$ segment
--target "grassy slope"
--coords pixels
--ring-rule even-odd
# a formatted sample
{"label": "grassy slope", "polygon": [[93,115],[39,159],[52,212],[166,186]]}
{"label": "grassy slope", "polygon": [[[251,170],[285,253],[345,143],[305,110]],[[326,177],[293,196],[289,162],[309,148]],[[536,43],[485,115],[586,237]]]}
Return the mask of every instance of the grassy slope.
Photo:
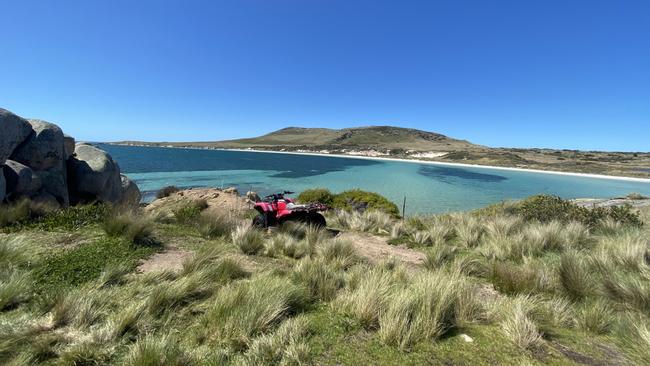
{"label": "grassy slope", "polygon": [[[327,239],[328,235],[301,228],[260,238],[247,232],[230,237],[205,238],[206,228],[176,222],[152,223],[154,241],[146,245],[133,243],[130,237],[106,235],[99,220],[69,223],[79,215],[64,215],[45,224],[29,225],[0,234],[0,243],[12,243],[27,259],[19,261],[12,258],[16,273],[26,274],[30,280],[18,285],[23,296],[15,305],[4,308],[0,313],[0,364],[42,363],[46,364],[82,362],[142,364],[230,363],[241,364],[271,363],[340,365],[369,364],[545,364],[608,363],[633,364],[639,351],[619,334],[633,332],[621,319],[633,315],[647,320],[648,312],[619,305],[613,300],[604,299],[622,318],[606,317],[615,324],[602,335],[573,324],[552,325],[554,317],[530,314],[545,337],[533,346],[521,348],[504,332],[500,315],[491,314],[523,293],[531,293],[543,302],[565,294],[562,285],[552,276],[555,267],[545,268],[552,284],[539,290],[534,284],[522,284],[517,293],[498,295],[507,301],[502,305],[483,297],[475,298],[481,309],[473,316],[464,316],[438,339],[422,339],[402,349],[384,342],[381,330],[390,319],[379,320],[379,328],[368,327],[340,307],[339,300],[358,286],[358,272],[369,278],[380,265],[368,266],[343,253],[344,247]],[[559,255],[570,248],[547,250],[522,255],[498,251],[508,240],[537,226],[521,226],[504,237],[501,245],[493,248],[490,233],[473,244],[462,244],[472,234],[462,231],[471,216],[456,216],[463,226],[444,218],[428,217],[409,220],[406,225],[383,218],[363,217],[367,224],[356,227],[358,219],[330,217],[332,224],[352,230],[391,232],[417,249],[431,254],[444,247],[457,247],[456,255],[433,261],[432,271],[418,270],[426,276],[436,275],[437,268],[452,268],[459,258],[478,258],[478,268],[489,269],[497,262],[518,266],[522,263],[557,265]],[[586,258],[608,248],[611,254],[626,256],[628,263],[607,262],[613,272],[636,277],[648,269],[641,252],[623,252],[624,247],[603,247],[600,241],[625,244],[629,235],[648,235],[647,229],[640,231],[613,226],[609,234],[583,234],[596,241],[584,250]],[[157,245],[178,247],[202,253],[179,274],[133,274],[136,261],[160,249]],[[272,306],[275,296],[294,296],[271,321],[252,333],[246,310]],[[511,225],[492,212],[470,225],[478,230],[496,230]],[[489,285],[493,278],[480,271],[463,277],[477,285]],[[573,312],[601,296],[595,293],[570,305]],[[255,254],[245,255],[238,248],[243,245],[254,246],[259,239],[263,247]],[[333,300],[320,290],[337,283]],[[225,258],[239,264],[240,270],[223,266]],[[457,227],[455,236],[444,236],[444,227]],[[280,286],[259,298],[252,295],[276,285]],[[413,241],[418,232],[428,232],[428,240]],[[230,296],[250,288],[254,291],[240,298]],[[561,229],[545,233],[547,239],[565,232]],[[459,336],[467,333],[475,341],[467,344]],[[301,268],[321,268],[322,272],[301,272]],[[300,295],[304,285],[315,297]],[[11,251],[0,251],[0,261],[8,258]],[[1,291],[10,282],[3,272]],[[516,283],[522,273],[515,273],[508,280]],[[408,284],[414,281],[412,272],[405,277]],[[504,259],[487,259],[500,254]],[[326,248],[339,248],[338,254]],[[118,262],[126,266],[116,270]],[[325,261],[324,267],[313,264]],[[232,299],[234,308],[226,306]]]}

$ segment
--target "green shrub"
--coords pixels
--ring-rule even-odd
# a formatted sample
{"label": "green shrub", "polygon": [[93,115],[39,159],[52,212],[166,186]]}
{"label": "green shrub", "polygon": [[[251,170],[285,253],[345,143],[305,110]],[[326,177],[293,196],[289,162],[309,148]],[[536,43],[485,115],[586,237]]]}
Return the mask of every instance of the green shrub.
{"label": "green shrub", "polygon": [[179,207],[175,208],[172,212],[175,219],[178,223],[187,224],[196,224],[197,221],[202,212],[208,207],[208,202],[204,199],[198,199],[200,200],[195,200],[185,203]]}
{"label": "green shrub", "polygon": [[50,212],[44,215],[37,220],[37,227],[44,230],[51,231],[59,229],[70,231],[75,231],[90,225],[102,222],[112,211],[109,205],[102,204],[95,204],[91,205],[86,205],[74,206],[64,209]]}
{"label": "green shrub", "polygon": [[397,205],[377,193],[364,191],[357,189],[345,191],[335,196],[333,206],[338,209],[362,211],[369,210],[378,210],[389,214],[394,217],[399,217],[399,210]]}
{"label": "green shrub", "polygon": [[320,203],[325,204],[331,206],[334,202],[335,195],[328,190],[323,188],[312,189],[306,190],[300,193],[297,198],[297,201],[303,203]]}
{"label": "green shrub", "polygon": [[541,222],[559,221],[564,222],[577,221],[591,228],[597,228],[603,220],[610,219],[627,226],[641,226],[642,223],[638,214],[632,210],[632,207],[628,205],[624,206],[602,207],[588,208],[579,206],[571,202],[556,196],[542,195],[530,197],[518,203],[513,212],[520,215],[526,220],[535,220]]}
{"label": "green shrub", "polygon": [[148,256],[154,252],[155,248],[148,246],[135,246],[122,240],[106,239],[80,245],[74,248],[50,254],[44,258],[41,265],[34,270],[34,277],[40,289],[56,291],[62,287],[79,285],[99,277],[107,266],[123,263],[134,269],[139,260]]}
{"label": "green shrub", "polygon": [[638,193],[634,192],[627,195],[626,198],[632,200],[640,200],[647,199],[649,198]]}
{"label": "green shrub", "polygon": [[178,187],[174,186],[166,186],[158,191],[155,198],[159,199],[167,197],[181,190]]}

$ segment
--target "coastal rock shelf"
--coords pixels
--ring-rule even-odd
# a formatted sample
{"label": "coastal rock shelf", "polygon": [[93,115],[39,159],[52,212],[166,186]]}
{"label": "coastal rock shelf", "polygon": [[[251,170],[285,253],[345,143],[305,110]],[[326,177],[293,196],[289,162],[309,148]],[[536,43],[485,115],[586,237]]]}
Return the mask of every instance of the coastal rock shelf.
{"label": "coastal rock shelf", "polygon": [[109,154],[87,143],[76,143],[74,138],[64,134],[59,126],[45,121],[24,119],[0,107],[0,184],[0,201],[14,201],[24,198],[28,198],[36,202],[63,207],[80,203],[93,202],[107,202],[116,204],[127,203],[131,204],[139,202],[140,192],[136,184],[121,173],[118,165]]}

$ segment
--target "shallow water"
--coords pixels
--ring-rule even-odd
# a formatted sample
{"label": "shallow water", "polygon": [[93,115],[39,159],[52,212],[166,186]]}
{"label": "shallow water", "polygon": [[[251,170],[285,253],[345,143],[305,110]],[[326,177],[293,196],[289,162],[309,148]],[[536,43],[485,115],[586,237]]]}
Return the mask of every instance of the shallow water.
{"label": "shallow water", "polygon": [[101,145],[119,164],[123,172],[136,181],[147,199],[151,199],[157,190],[165,186],[174,185],[181,187],[222,187],[235,186],[242,192],[250,190],[263,194],[284,190],[301,191],[309,188],[324,187],[336,192],[354,188],[378,192],[400,205],[406,196],[406,213],[435,213],[473,209],[506,199],[519,199],[535,194],[554,194],[566,198],[590,197],[597,198],[607,198],[626,195],[632,192],[650,195],[650,183],[503,170],[488,168],[472,168],[400,162],[320,156],[250,152]]}

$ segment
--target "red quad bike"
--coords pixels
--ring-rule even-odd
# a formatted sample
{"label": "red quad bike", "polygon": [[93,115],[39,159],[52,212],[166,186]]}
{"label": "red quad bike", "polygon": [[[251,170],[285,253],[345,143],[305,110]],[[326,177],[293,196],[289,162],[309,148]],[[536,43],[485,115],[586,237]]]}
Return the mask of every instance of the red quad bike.
{"label": "red quad bike", "polygon": [[319,213],[328,209],[326,205],[318,203],[300,204],[296,204],[293,199],[284,197],[284,195],[292,194],[295,192],[284,191],[284,192],[266,196],[260,201],[255,203],[254,209],[260,213],[253,219],[253,226],[262,228],[266,228],[270,226],[278,226],[289,221],[296,221],[301,222],[319,227],[326,227],[326,221],[323,215]]}

